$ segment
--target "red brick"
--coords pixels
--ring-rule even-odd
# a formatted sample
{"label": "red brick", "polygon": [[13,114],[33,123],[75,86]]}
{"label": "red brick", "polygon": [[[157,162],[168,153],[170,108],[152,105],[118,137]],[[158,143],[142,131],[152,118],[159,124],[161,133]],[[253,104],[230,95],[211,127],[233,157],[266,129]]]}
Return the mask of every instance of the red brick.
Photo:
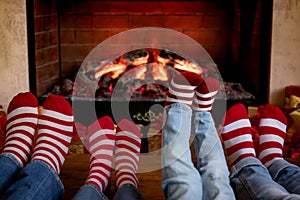
{"label": "red brick", "polygon": [[78,71],[83,61],[75,60],[70,60],[68,61],[63,61],[61,64],[62,69],[61,73],[62,77],[67,78],[69,78],[73,80],[75,79]]}
{"label": "red brick", "polygon": [[34,0],[34,15],[36,16],[50,14],[56,14],[57,12],[57,1],[47,0]]}
{"label": "red brick", "polygon": [[34,20],[35,32],[40,32],[50,30],[57,30],[58,26],[58,22],[57,15],[46,15],[48,16],[35,17]]}
{"label": "red brick", "polygon": [[163,22],[164,16],[162,15],[133,15],[129,16],[129,28],[144,27],[163,27],[164,25],[164,20]]}
{"label": "red brick", "polygon": [[56,78],[59,77],[59,67],[58,62],[54,62],[56,63],[50,63],[46,65],[41,66],[36,68],[36,76],[39,81],[42,81],[47,80],[52,78]]}
{"label": "red brick", "polygon": [[227,16],[223,15],[218,15],[210,16],[208,15],[203,17],[203,28],[212,29],[220,30],[223,29],[230,29],[230,24],[228,20]]}
{"label": "red brick", "polygon": [[168,14],[176,15],[177,14],[189,14],[191,13],[198,14],[206,12],[205,5],[205,3],[200,1],[163,1],[159,4],[161,4],[163,11],[163,13]]}
{"label": "red brick", "polygon": [[203,16],[201,15],[197,15],[195,16],[191,15],[187,15],[179,16],[181,15],[175,16],[170,16],[168,15],[164,17],[165,25],[165,27],[172,28],[199,28],[203,27]]}
{"label": "red brick", "polygon": [[197,41],[199,44],[206,45],[214,44],[215,39],[216,35],[215,36],[215,31],[207,30],[202,30],[198,29],[196,30],[184,30],[184,32],[183,33],[187,35]]}
{"label": "red brick", "polygon": [[36,54],[36,66],[43,65],[50,62],[54,62],[58,60],[58,47],[56,46],[52,46],[52,47],[41,49],[36,51],[35,56]]}
{"label": "red brick", "polygon": [[101,42],[109,37],[109,31],[107,30],[80,30],[76,31],[75,29],[74,33],[74,37],[76,45],[77,44],[97,44]]}
{"label": "red brick", "polygon": [[95,15],[94,18],[94,27],[97,28],[107,28],[105,29],[114,28],[126,28],[129,26],[129,22],[128,15]]}
{"label": "red brick", "polygon": [[75,15],[74,18],[74,24],[73,28],[93,28],[93,16],[88,14],[89,15]]}
{"label": "red brick", "polygon": [[75,45],[77,46],[71,45],[65,45],[61,47],[61,52],[62,62],[64,59],[69,60],[79,60],[77,59],[83,60],[90,52],[94,47],[95,46],[83,45]]}
{"label": "red brick", "polygon": [[60,18],[60,23],[61,29],[71,28],[72,30],[74,27],[74,21],[75,23],[74,16],[72,15],[66,14],[62,14]]}
{"label": "red brick", "polygon": [[41,49],[50,46],[54,45],[58,45],[58,32],[55,30],[51,31],[49,31],[41,32],[35,35],[35,48],[37,49]]}
{"label": "red brick", "polygon": [[72,28],[71,30],[69,29],[62,29],[60,33],[60,39],[62,44],[73,44],[74,42],[74,32],[75,32]]}

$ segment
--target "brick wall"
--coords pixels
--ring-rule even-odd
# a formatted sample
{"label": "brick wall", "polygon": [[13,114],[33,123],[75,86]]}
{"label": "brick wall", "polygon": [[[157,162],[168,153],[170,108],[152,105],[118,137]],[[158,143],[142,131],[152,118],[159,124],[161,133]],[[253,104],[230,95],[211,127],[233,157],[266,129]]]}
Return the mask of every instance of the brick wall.
{"label": "brick wall", "polygon": [[62,77],[68,76],[73,72],[77,70],[83,60],[93,48],[104,40],[115,34],[132,28],[145,27],[161,27],[173,29],[181,32],[191,37],[200,43],[210,54],[218,65],[224,66],[227,54],[223,52],[230,51],[231,31],[230,16],[231,12],[228,5],[219,1],[128,1],[82,1],[63,1],[61,8],[61,44],[62,66]]}
{"label": "brick wall", "polygon": [[[173,29],[181,32],[191,37],[204,47],[218,66],[220,72],[224,80],[229,81],[242,82],[246,90],[256,94],[262,87],[259,79],[260,71],[261,20],[262,11],[261,0],[246,2],[242,0],[186,1],[173,1],[169,0],[163,1],[91,1],[84,0],[68,1],[35,0],[35,28],[37,91],[38,96],[48,91],[56,83],[65,78],[74,78],[79,67],[84,59],[93,48],[106,39],[118,33],[129,29],[141,27],[160,27]],[[238,71],[240,77],[235,75]]]}
{"label": "brick wall", "polygon": [[38,97],[47,91],[51,89],[54,84],[59,82],[60,75],[59,56],[58,33],[58,24],[57,5],[56,1],[34,0],[34,17],[35,39],[35,46],[36,68],[37,92]]}

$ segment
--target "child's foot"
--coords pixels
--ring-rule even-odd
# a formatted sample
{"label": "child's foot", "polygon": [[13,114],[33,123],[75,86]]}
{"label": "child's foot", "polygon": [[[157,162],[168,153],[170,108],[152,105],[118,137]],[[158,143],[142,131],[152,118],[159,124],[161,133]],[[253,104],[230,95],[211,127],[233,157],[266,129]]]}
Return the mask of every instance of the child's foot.
{"label": "child's foot", "polygon": [[268,167],[272,165],[274,161],[278,159],[282,159],[282,151],[284,143],[284,140],[286,136],[286,128],[287,120],[285,116],[281,110],[276,106],[270,104],[266,104],[260,113],[261,118],[259,126],[259,145],[258,149],[259,155],[258,157],[265,166]]}
{"label": "child's foot", "polygon": [[19,162],[22,168],[28,160],[31,152],[34,135],[36,129],[38,118],[38,102],[36,98],[33,94],[29,92],[24,93],[20,93],[13,98],[8,107],[7,123],[6,130],[7,131],[5,144],[3,152],[9,154],[13,155]]}
{"label": "child's foot", "polygon": [[38,121],[38,132],[36,144],[33,150],[32,160],[39,160],[44,162],[50,166],[57,174],[59,174],[69,148],[73,132],[73,127],[74,125],[72,109],[69,103],[62,97],[50,94],[44,103],[42,113],[40,118]]}
{"label": "child's foot", "polygon": [[116,136],[115,162],[116,178],[116,184],[118,188],[125,184],[131,184],[137,186],[138,184],[138,180],[136,174],[137,170],[138,170],[140,150],[141,144],[141,134],[137,126],[128,120],[123,118],[118,124]]}
{"label": "child's foot", "polygon": [[219,81],[213,78],[206,78],[196,89],[195,96],[193,101],[192,108],[195,111],[203,111],[210,112],[212,108],[213,103],[218,92],[220,88]]}
{"label": "child's foot", "polygon": [[251,126],[246,109],[243,104],[239,103],[230,108],[226,113],[223,124],[222,134],[221,135],[224,142],[225,149],[230,161],[231,165],[233,165],[242,159],[250,156],[254,157],[256,156],[252,139]]}
{"label": "child's foot", "polygon": [[184,103],[190,106],[191,106],[195,91],[194,90],[203,80],[201,75],[189,72],[184,72],[176,75],[171,81],[168,94],[166,100],[165,105],[167,106],[173,103],[179,102],[180,103]]}
{"label": "child's foot", "polygon": [[91,125],[89,127],[88,132],[89,146],[88,148],[91,154],[90,163],[90,170],[89,175],[86,181],[86,184],[92,184],[96,186],[99,190],[103,192],[107,186],[109,181],[112,168],[112,158],[115,146],[115,140],[116,136],[114,130],[114,123],[110,117],[105,116],[96,121]]}

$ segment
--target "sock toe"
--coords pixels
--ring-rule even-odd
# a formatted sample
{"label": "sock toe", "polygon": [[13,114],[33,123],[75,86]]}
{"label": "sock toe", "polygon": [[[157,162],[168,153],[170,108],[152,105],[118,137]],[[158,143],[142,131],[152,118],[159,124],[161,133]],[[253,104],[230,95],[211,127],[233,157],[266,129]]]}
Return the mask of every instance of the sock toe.
{"label": "sock toe", "polygon": [[19,107],[36,107],[38,106],[38,102],[35,96],[30,92],[23,92],[25,93],[20,93],[13,97],[13,98],[10,103],[8,107],[8,113],[9,113],[13,110]]}

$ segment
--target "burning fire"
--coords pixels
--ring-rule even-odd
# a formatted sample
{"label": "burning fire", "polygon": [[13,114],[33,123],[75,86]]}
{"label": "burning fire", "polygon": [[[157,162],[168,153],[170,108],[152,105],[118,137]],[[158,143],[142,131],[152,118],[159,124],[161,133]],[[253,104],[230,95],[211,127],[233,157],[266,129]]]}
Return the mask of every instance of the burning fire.
{"label": "burning fire", "polygon": [[[130,93],[136,98],[140,98],[144,97],[149,98],[161,98],[164,96],[167,89],[168,82],[177,72],[186,71],[192,72],[198,74],[203,74],[203,69],[198,64],[189,61],[167,50],[151,49],[141,49],[143,50],[138,50],[127,53],[114,60],[104,60],[92,62],[87,62],[83,67],[85,76],[82,76],[79,82],[74,84],[78,87],[77,91],[78,95],[86,95],[88,96],[93,95],[92,92],[85,92],[85,88],[86,78],[94,81],[98,80],[98,88],[96,94],[97,97],[109,98],[112,94],[114,90],[114,87],[119,80],[124,86],[122,90],[130,87]],[[118,95],[122,96],[124,91],[118,91]],[[118,79],[124,75],[124,79]],[[166,83],[161,85],[160,81]],[[147,84],[143,85],[146,79]]]}
{"label": "burning fire", "polygon": [[202,74],[202,68],[198,64],[192,63],[184,59],[179,59],[177,58],[172,60],[168,58],[164,58],[154,53],[154,60],[149,64],[149,54],[144,55],[140,57],[129,60],[121,56],[117,63],[111,64],[106,65],[100,69],[99,67],[98,70],[94,75],[94,78],[97,79],[106,74],[110,74],[111,78],[114,79],[118,78],[120,76],[127,70],[128,66],[134,66],[138,68],[135,72],[135,79],[145,80],[146,76],[150,74],[152,75],[154,80],[168,81],[169,77],[168,72],[165,66],[172,64],[175,69],[183,71],[187,71],[192,72],[198,74]]}

